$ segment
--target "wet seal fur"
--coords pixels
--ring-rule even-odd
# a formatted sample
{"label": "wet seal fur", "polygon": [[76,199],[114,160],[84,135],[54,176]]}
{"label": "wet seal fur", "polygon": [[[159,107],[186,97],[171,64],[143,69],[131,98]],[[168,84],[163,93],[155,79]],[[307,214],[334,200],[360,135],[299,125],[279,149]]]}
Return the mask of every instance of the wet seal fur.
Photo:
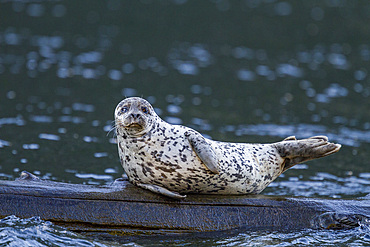
{"label": "wet seal fur", "polygon": [[287,138],[280,142],[268,144],[255,144],[222,142],[206,139],[198,132],[188,127],[177,125],[172,125],[162,120],[155,112],[152,106],[144,99],[137,97],[133,97],[122,100],[115,109],[115,123],[120,161],[130,182],[142,188],[170,197],[178,199],[185,198],[187,193],[208,194],[257,194],[262,191],[283,172],[296,164],[329,155],[339,151],[341,145],[328,142],[328,138],[324,136],[316,136],[306,139],[298,140],[293,136]]}

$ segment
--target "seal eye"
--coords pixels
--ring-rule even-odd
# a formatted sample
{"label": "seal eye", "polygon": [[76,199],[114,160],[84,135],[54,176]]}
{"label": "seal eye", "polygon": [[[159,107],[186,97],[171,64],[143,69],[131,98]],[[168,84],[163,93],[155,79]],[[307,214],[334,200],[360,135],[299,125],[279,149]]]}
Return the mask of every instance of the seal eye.
{"label": "seal eye", "polygon": [[128,112],[128,107],[125,106],[121,108],[121,112],[124,113]]}
{"label": "seal eye", "polygon": [[143,113],[147,114],[149,112],[147,107],[142,107],[141,109]]}

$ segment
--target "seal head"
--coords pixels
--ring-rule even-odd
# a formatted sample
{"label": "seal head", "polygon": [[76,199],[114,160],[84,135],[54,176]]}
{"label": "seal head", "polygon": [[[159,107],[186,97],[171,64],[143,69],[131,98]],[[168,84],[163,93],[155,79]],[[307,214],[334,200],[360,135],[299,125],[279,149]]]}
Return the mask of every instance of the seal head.
{"label": "seal head", "polygon": [[121,135],[125,136],[138,138],[144,135],[149,132],[152,128],[156,118],[158,117],[150,103],[144,99],[137,97],[132,97],[121,101],[117,106],[115,110],[115,119],[117,135],[121,134]]}

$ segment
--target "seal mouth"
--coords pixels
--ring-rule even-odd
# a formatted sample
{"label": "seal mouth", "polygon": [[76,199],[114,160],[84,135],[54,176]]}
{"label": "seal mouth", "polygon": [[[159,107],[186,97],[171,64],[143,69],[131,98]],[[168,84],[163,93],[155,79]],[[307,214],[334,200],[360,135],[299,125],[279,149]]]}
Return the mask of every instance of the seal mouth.
{"label": "seal mouth", "polygon": [[126,134],[129,134],[127,135],[134,138],[138,138],[141,137],[147,133],[147,129],[146,129],[145,125],[143,125],[139,123],[132,123],[128,125],[124,126]]}
{"label": "seal mouth", "polygon": [[143,126],[141,124],[137,123],[133,123],[125,124],[124,122],[120,121],[116,121],[116,127],[119,128],[123,128],[127,130],[139,130],[143,129]]}
{"label": "seal mouth", "polygon": [[124,127],[128,128],[141,129],[144,127],[138,123],[132,123],[126,126]]}

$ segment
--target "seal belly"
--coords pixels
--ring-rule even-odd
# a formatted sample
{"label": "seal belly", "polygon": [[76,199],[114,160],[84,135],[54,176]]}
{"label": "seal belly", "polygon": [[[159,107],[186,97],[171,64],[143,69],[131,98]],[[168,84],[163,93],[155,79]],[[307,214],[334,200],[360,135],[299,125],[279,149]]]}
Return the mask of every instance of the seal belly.
{"label": "seal belly", "polygon": [[282,171],[281,165],[285,161],[275,152],[274,148],[267,144],[252,144],[238,143],[216,142],[214,140],[213,145],[215,150],[220,158],[220,178],[226,185],[225,189],[218,192],[220,194],[256,194],[260,192],[270,183],[280,175]]}

